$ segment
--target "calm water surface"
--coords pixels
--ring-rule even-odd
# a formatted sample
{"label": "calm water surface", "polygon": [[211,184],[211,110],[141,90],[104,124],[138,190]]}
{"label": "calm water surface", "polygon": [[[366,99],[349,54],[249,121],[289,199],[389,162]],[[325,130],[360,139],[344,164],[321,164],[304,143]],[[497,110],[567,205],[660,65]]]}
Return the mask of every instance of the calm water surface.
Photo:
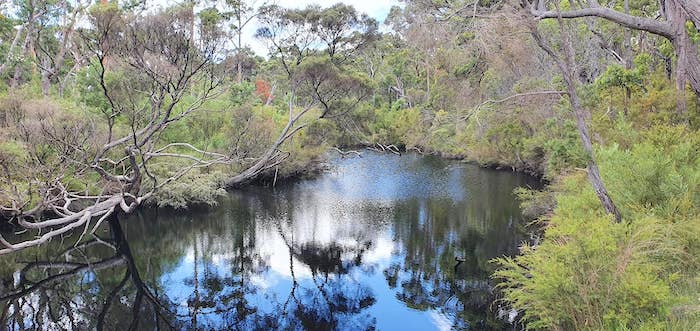
{"label": "calm water surface", "polygon": [[230,194],[213,209],[184,212],[144,211],[128,219],[110,224],[101,231],[101,240],[92,240],[73,248],[75,237],[14,255],[0,257],[0,324],[10,329],[92,329],[121,330],[185,329],[398,330],[502,329],[508,327],[497,316],[499,311],[488,276],[493,269],[490,258],[517,253],[517,246],[527,238],[520,212],[512,192],[516,186],[537,186],[533,179],[513,173],[481,169],[476,166],[415,155],[366,155],[360,158],[334,160],[332,170],[312,180],[297,181],[272,188],[250,188]]}

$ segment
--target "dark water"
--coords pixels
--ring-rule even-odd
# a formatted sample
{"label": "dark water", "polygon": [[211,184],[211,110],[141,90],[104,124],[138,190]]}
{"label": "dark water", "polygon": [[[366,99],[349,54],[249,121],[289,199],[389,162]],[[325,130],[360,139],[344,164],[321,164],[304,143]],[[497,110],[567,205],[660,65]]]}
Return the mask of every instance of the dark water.
{"label": "dark water", "polygon": [[218,207],[204,211],[179,212],[145,211],[120,223],[114,222],[101,231],[101,241],[91,240],[73,249],[74,238],[0,258],[0,324],[10,329],[196,329],[424,330],[469,329],[500,329],[508,327],[499,319],[489,275],[493,268],[490,258],[516,253],[518,244],[526,238],[519,209],[512,193],[514,187],[538,184],[525,176],[421,156],[366,155],[362,158],[336,160],[334,169],[316,179],[285,184],[276,188],[252,188],[228,195]]}

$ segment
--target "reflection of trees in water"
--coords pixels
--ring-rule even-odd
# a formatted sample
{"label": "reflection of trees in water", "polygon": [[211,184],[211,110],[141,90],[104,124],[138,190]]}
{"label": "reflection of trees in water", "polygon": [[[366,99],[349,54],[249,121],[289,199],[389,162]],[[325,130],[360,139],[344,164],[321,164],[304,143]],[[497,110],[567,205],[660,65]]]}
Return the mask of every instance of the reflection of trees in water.
{"label": "reflection of trees in water", "polygon": [[[230,200],[224,202],[226,213],[211,213],[196,220],[198,228],[183,231],[179,238],[187,242],[185,246],[193,248],[194,267],[193,275],[186,280],[186,285],[193,290],[187,298],[189,323],[219,328],[223,327],[237,329],[305,329],[312,330],[345,327],[353,329],[371,329],[376,321],[363,311],[376,301],[368,287],[352,279],[349,273],[362,264],[363,256],[371,246],[371,241],[358,239],[356,245],[334,243],[321,243],[308,237],[302,240],[295,236],[295,229],[299,227],[298,221],[294,219],[294,200],[267,195],[246,194],[232,196]],[[288,294],[260,290],[254,283],[253,277],[263,275],[270,271],[266,261],[268,257],[258,255],[261,247],[256,247],[256,237],[256,231],[267,232],[265,237],[269,239],[271,232],[276,232],[278,240],[282,240],[289,252],[290,285]],[[213,261],[216,254],[226,259],[231,267],[230,273],[219,265],[215,267]],[[295,270],[300,267],[311,271],[311,277],[297,277]],[[255,298],[257,305],[250,304],[250,298]],[[260,300],[265,300],[264,308],[259,307]],[[352,233],[343,235],[350,238],[358,234]],[[219,247],[221,242],[227,243],[228,247]]]}
{"label": "reflection of trees in water", "polygon": [[[357,330],[373,330],[377,320],[364,311],[376,302],[372,292],[367,286],[356,281],[350,275],[354,268],[361,267],[364,254],[371,248],[372,241],[355,239],[356,245],[343,245],[333,242],[323,244],[312,240],[300,243],[287,233],[294,233],[284,227],[283,222],[279,219],[276,223],[278,233],[289,250],[290,273],[292,277],[292,286],[288,297],[282,306],[280,315],[286,317],[274,328],[316,330],[348,329]],[[310,280],[299,280],[296,275],[294,266],[295,260],[308,267],[311,272]],[[295,223],[291,218],[288,223]]]}
{"label": "reflection of trees in water", "polygon": [[[510,196],[513,183],[497,178],[467,179],[471,185],[466,199],[458,201],[445,197],[427,197],[357,206],[337,205],[345,214],[335,215],[307,189],[281,189],[276,192],[248,192],[227,198],[219,208],[191,213],[157,213],[148,211],[123,223],[124,236],[114,227],[111,232],[113,238],[106,242],[92,241],[60,253],[49,255],[45,250],[41,259],[27,258],[18,272],[17,286],[11,276],[0,282],[0,310],[0,321],[5,325],[66,328],[72,324],[81,329],[101,328],[112,329],[198,328],[259,329],[373,329],[377,322],[368,311],[377,301],[364,276],[375,271],[366,264],[367,252],[376,247],[379,232],[391,227],[396,244],[391,265],[382,271],[387,282],[396,292],[396,297],[410,307],[422,310],[436,310],[450,317],[456,327],[496,328],[497,324],[487,312],[493,298],[492,286],[487,281],[490,268],[488,261],[493,257],[512,252],[518,240],[518,211]],[[273,274],[271,259],[264,247],[268,239],[282,241],[288,255],[289,276],[273,287],[265,289],[258,281]],[[184,264],[186,275],[178,279],[178,284],[168,284],[168,276],[181,272]],[[466,260],[455,269],[455,256]],[[432,175],[445,177],[453,173],[446,171]],[[472,199],[468,194],[480,194]]]}
{"label": "reflection of trees in water", "polygon": [[[362,263],[362,257],[371,244],[367,242],[352,246],[290,240],[290,268],[294,270],[294,263],[305,265],[312,273],[311,279],[293,277],[287,299],[260,293],[252,278],[269,271],[264,258],[256,248],[254,215],[244,212],[245,208],[236,208],[232,211],[205,213],[199,223],[168,219],[162,222],[156,221],[154,215],[144,215],[145,222],[133,219],[122,227],[115,221],[110,225],[111,240],[94,240],[49,257],[43,262],[28,263],[18,272],[21,276],[16,286],[10,278],[0,286],[2,295],[0,317],[1,325],[41,329],[50,328],[67,329],[183,329],[222,328],[251,330],[276,328],[287,329],[324,329],[338,327],[350,327],[354,329],[371,329],[375,321],[362,312],[375,301],[369,289],[353,281],[348,274]],[[162,284],[161,277],[173,271],[189,250],[192,254],[194,268],[183,284],[189,292],[184,303],[167,290],[168,284]],[[269,300],[270,307],[262,310],[250,302],[252,298]],[[218,259],[226,259],[225,265],[214,263]],[[136,240],[126,242],[130,232]],[[173,228],[170,222],[177,222],[178,226]],[[139,253],[133,257],[132,250]]]}
{"label": "reflection of trees in water", "polygon": [[101,329],[176,328],[172,321],[171,307],[163,304],[163,300],[150,288],[144,283],[134,261],[131,250],[122,233],[117,220],[111,220],[110,225],[112,236],[110,240],[93,239],[55,255],[51,260],[27,263],[22,269],[17,271],[13,284],[4,284],[7,288],[0,297],[3,311],[1,322],[9,329]]}
{"label": "reflection of trees in water", "polygon": [[[476,204],[474,198],[457,203],[443,199],[416,200],[397,205],[394,224],[395,238],[400,244],[402,258],[386,268],[383,272],[389,286],[397,290],[396,297],[410,307],[421,310],[436,310],[451,318],[454,327],[485,329],[502,327],[501,323],[489,312],[495,293],[487,278],[493,267],[488,263],[492,258],[514,252],[520,241],[519,211],[513,202],[503,203],[502,199],[495,199],[498,194],[511,194],[501,187],[500,191],[484,189],[483,194],[501,202],[489,206],[488,200],[481,200],[482,204]],[[456,264],[456,256],[465,262]]]}

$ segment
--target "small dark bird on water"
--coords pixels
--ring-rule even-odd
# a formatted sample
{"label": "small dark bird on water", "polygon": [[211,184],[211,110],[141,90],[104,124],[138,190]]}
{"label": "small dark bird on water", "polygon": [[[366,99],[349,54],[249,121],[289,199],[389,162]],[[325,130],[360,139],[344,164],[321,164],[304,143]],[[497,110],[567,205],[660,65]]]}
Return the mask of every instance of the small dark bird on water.
{"label": "small dark bird on water", "polygon": [[467,260],[461,257],[455,257],[455,261],[457,261],[456,266],[455,264],[455,268],[456,268],[462,263],[466,261]]}

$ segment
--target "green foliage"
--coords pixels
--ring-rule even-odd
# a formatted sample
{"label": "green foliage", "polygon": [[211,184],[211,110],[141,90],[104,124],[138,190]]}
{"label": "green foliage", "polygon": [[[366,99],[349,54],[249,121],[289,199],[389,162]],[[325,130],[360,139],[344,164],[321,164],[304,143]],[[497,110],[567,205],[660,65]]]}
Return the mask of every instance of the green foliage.
{"label": "green foliage", "polygon": [[[597,329],[656,329],[676,323],[691,323],[698,318],[697,314],[681,308],[697,304],[700,247],[697,233],[700,226],[700,167],[698,148],[700,135],[682,126],[661,125],[642,132],[642,140],[626,151],[614,145],[599,150],[598,159],[606,185],[618,207],[622,211],[625,223],[614,223],[604,212],[583,174],[570,174],[554,189],[557,193],[557,207],[548,224],[544,241],[537,247],[526,246],[519,257],[498,259],[501,269],[494,276],[501,279],[506,301],[523,312],[528,328]],[[683,310],[681,316],[670,313]]]}
{"label": "green foliage", "polygon": [[615,145],[601,150],[599,154],[603,175],[607,178],[606,182],[614,194],[614,198],[623,206],[625,214],[648,214],[668,219],[690,219],[700,216],[698,207],[700,203],[700,134],[683,126],[657,125],[642,133],[641,141],[628,150],[622,150]]}
{"label": "green foliage", "polygon": [[533,219],[541,217],[545,217],[552,212],[556,204],[554,193],[548,190],[537,190],[521,187],[514,189],[514,192],[520,202],[520,207],[524,216],[528,218]]}
{"label": "green foliage", "polygon": [[254,83],[248,82],[243,82],[240,84],[231,84],[230,89],[231,101],[233,105],[242,105],[247,103],[252,102],[258,98],[254,98],[255,87]]}
{"label": "green foliage", "polygon": [[601,88],[617,87],[624,88],[643,88],[644,77],[647,73],[645,68],[643,66],[639,66],[634,70],[629,70],[618,64],[615,64],[608,66],[607,70],[596,80],[596,84]]}
{"label": "green foliage", "polygon": [[[674,302],[669,274],[657,260],[662,259],[667,263],[679,262],[682,255],[670,238],[666,238],[665,222],[654,219],[639,220],[632,225],[612,223],[609,217],[555,217],[545,240],[539,247],[524,247],[520,257],[499,259],[502,268],[494,276],[505,280],[501,285],[507,301],[517,309],[524,310],[524,318],[530,329],[603,329],[638,328],[642,321],[658,320],[667,317]],[[659,242],[659,237],[669,240]]]}
{"label": "green foliage", "polygon": [[410,146],[417,146],[419,141],[415,140],[421,136],[420,129],[420,112],[414,108],[408,108],[406,109],[393,109],[389,110],[379,109],[374,109],[374,120],[370,123],[369,128],[372,133],[371,140],[377,142],[384,144],[394,144]]}
{"label": "green foliage", "polygon": [[[150,203],[162,207],[177,209],[183,209],[198,205],[212,206],[217,204],[220,197],[227,193],[222,187],[222,183],[226,175],[220,172],[210,172],[191,171],[176,181],[164,187],[164,189],[157,191],[154,197],[148,201]],[[165,164],[152,170],[157,173],[163,171],[165,174],[169,172]]]}
{"label": "green foliage", "polygon": [[549,178],[553,178],[564,170],[573,167],[585,167],[588,157],[582,147],[580,138],[576,128],[576,124],[571,120],[567,120],[562,123],[553,119],[549,119],[545,125],[545,131],[550,133],[538,137],[538,143],[541,143],[547,155],[545,169],[545,175]]}
{"label": "green foliage", "polygon": [[[6,179],[5,181],[0,181],[0,192],[4,191],[4,189],[11,189],[10,187],[6,187],[7,184],[17,181],[22,170],[26,163],[29,156],[24,145],[17,141],[13,140],[8,140],[4,141],[0,141],[0,169],[3,173],[2,177]],[[4,200],[0,193],[0,201]]]}

